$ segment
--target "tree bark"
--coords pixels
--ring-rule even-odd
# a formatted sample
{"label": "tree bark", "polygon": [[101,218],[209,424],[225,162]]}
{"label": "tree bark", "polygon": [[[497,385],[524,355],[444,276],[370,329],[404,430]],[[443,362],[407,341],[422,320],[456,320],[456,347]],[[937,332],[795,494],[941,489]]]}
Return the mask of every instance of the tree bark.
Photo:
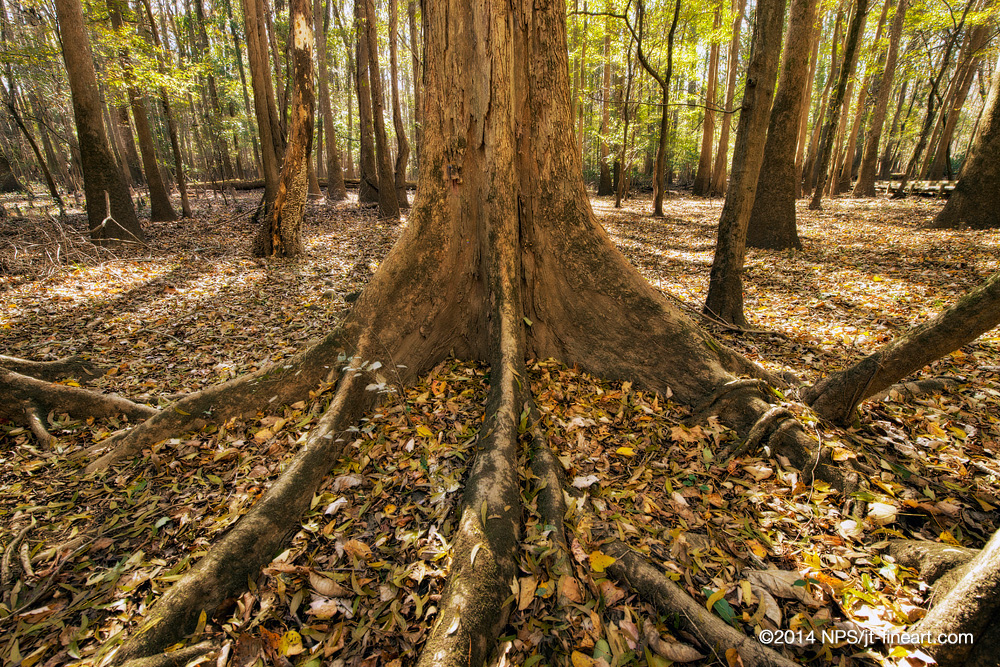
{"label": "tree bark", "polygon": [[609,19],[606,19],[605,25],[602,104],[602,116],[600,150],[600,172],[598,188],[598,196],[606,196],[612,194],[614,190],[609,161],[609,150],[607,138],[610,130],[609,125],[609,113],[611,89],[611,71],[610,48],[611,40]]}
{"label": "tree bark", "polygon": [[796,199],[801,198],[802,194],[803,172],[806,147],[810,136],[808,131],[810,107],[819,57],[822,29],[822,22],[818,21],[814,28],[810,43],[811,55],[807,75],[807,82],[803,91],[802,109],[800,113],[800,117],[794,165],[794,195]]}
{"label": "tree bark", "polygon": [[1000,272],[992,276],[982,285],[960,299],[951,307],[930,321],[912,329],[902,336],[851,367],[828,376],[804,392],[804,400],[821,416],[831,421],[843,424],[851,421],[856,407],[861,401],[886,389],[913,372],[974,340],[1000,323]]}
{"label": "tree bark", "polygon": [[384,99],[382,80],[378,52],[377,17],[375,10],[374,0],[358,0],[364,4],[366,18],[365,25],[365,35],[367,42],[368,69],[372,116],[375,141],[375,153],[378,184],[378,207],[380,219],[399,220],[399,202],[397,197],[394,172],[391,161],[387,134],[385,126]]}
{"label": "tree bark", "polygon": [[836,129],[838,125],[844,99],[858,48],[868,2],[864,0],[855,0],[856,6],[849,28],[837,83],[830,106],[829,113],[824,130],[825,134],[819,147],[816,162],[816,183],[809,206],[810,210],[820,209],[831,158]]}
{"label": "tree bark", "polygon": [[[164,183],[155,154],[155,144],[149,123],[145,105],[138,89],[134,86],[128,86],[127,92],[138,137],[139,147],[150,198],[150,221],[172,221],[177,219]],[[123,33],[123,10],[129,9],[123,0],[106,0],[112,27],[116,32]],[[126,79],[130,80],[134,77],[128,48],[121,47],[118,54]],[[126,44],[126,35],[122,34],[120,39]]]}
{"label": "tree bark", "polygon": [[975,140],[970,150],[960,179],[944,207],[938,214],[930,226],[934,228],[954,228],[969,227],[975,229],[1000,228],[1000,209],[997,205],[1000,195],[1000,165],[995,157],[1000,154],[1000,67],[993,79]]}
{"label": "tree bark", "polygon": [[290,0],[290,16],[294,94],[288,145],[285,155],[273,211],[265,211],[265,223],[261,228],[253,248],[255,256],[276,256],[287,257],[302,254],[304,249],[301,237],[301,227],[308,190],[308,175],[313,136],[314,94],[312,56],[314,45],[311,8],[308,0]]}
{"label": "tree bark", "polygon": [[[876,78],[879,82],[876,100],[865,141],[857,180],[852,194],[856,197],[876,197],[875,183],[879,144],[885,121],[888,104],[894,81],[899,44],[907,7],[907,0],[899,0],[895,11],[888,44],[883,60],[877,67],[880,71]],[[893,124],[898,120],[898,109]]]}
{"label": "tree bark", "polygon": [[323,117],[324,135],[326,145],[327,197],[330,201],[341,201],[347,198],[346,188],[343,171],[341,167],[340,151],[336,139],[336,133],[328,84],[327,49],[326,32],[323,28],[329,13],[330,4],[333,0],[318,0],[314,0],[314,23],[320,36],[316,43],[317,65],[318,71],[320,110]]}
{"label": "tree bark", "polygon": [[423,109],[422,94],[422,71],[419,53],[418,36],[416,18],[416,0],[407,0],[407,10],[412,66],[412,70],[414,139],[413,164],[414,168],[419,169],[419,153],[422,142]]}
{"label": "tree bark", "polygon": [[727,63],[727,80],[725,110],[722,114],[722,123],[719,142],[714,165],[710,195],[716,197],[725,195],[727,190],[727,177],[729,142],[736,85],[741,31],[746,0],[733,0],[733,21],[732,36]]}
{"label": "tree bark", "polygon": [[767,128],[781,48],[785,11],[785,0],[759,0],[756,10],[752,46],[735,146],[731,179],[719,223],[718,236],[711,272],[705,312],[727,323],[742,327],[748,326],[743,310],[743,294],[742,275],[746,249],[747,226],[755,198],[759,173],[763,161]]}
{"label": "tree bark", "polygon": [[96,78],[80,0],[59,0],[56,4],[64,58],[69,80],[80,149],[90,236],[95,243],[124,241],[141,243],[145,240],[124,176],[113,158],[104,128]]}
{"label": "tree bark", "polygon": [[[705,109],[702,132],[702,139],[698,166],[693,185],[693,194],[700,196],[708,196],[710,192],[711,180],[712,154],[715,126],[715,103],[719,55],[719,44],[713,40],[710,46],[708,77],[705,99]],[[713,30],[717,31],[721,23],[721,9],[717,6],[714,13]]]}
{"label": "tree bark", "polygon": [[410,147],[406,137],[405,125],[402,116],[398,86],[398,61],[397,44],[398,16],[397,0],[389,0],[390,9],[389,28],[390,68],[390,76],[393,111],[393,121],[397,144],[397,148],[394,174],[396,198],[400,209],[409,209],[409,202],[406,181],[407,164],[410,152]]}
{"label": "tree bark", "polygon": [[816,0],[792,0],[789,21],[789,31],[784,50],[785,56],[774,102],[770,115],[763,160],[767,167],[760,175],[747,230],[747,244],[752,247],[774,249],[802,248],[797,232],[795,205],[795,159],[801,116],[805,110],[804,92],[808,72],[810,45],[816,22]]}
{"label": "tree bark", "polygon": [[267,55],[266,43],[263,39],[263,17],[259,14],[260,4],[258,0],[243,0],[246,34],[247,50],[254,101],[254,108],[258,132],[260,136],[264,186],[264,196],[265,208],[272,206],[277,196],[279,180],[279,152],[277,148],[279,139],[273,134],[278,131],[277,119],[271,115],[277,111],[271,98],[270,73],[270,67]]}
{"label": "tree bark", "polygon": [[369,73],[369,57],[367,33],[367,15],[364,0],[355,1],[355,26],[357,38],[356,55],[356,84],[359,113],[359,190],[358,199],[359,203],[377,203],[379,199],[379,177],[375,154],[373,134],[373,121],[371,83]]}

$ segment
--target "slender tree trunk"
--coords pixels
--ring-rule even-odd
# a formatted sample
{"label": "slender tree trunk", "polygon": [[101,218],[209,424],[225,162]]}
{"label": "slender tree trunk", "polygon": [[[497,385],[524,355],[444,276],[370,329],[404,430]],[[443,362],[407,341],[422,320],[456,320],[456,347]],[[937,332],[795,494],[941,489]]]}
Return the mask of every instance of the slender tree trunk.
{"label": "slender tree trunk", "polygon": [[937,150],[928,154],[927,161],[923,170],[931,180],[938,180],[943,177],[950,147],[956,126],[976,73],[982,61],[979,51],[985,46],[986,36],[986,29],[984,25],[976,25],[970,30],[969,41],[961,59],[961,64],[954,77],[955,85],[948,104],[944,106],[945,118],[941,134],[937,142]]}
{"label": "slender tree trunk", "polygon": [[388,0],[390,5],[389,30],[390,64],[390,80],[393,110],[393,121],[397,142],[397,149],[394,173],[396,197],[400,209],[409,209],[409,201],[407,193],[407,164],[410,151],[410,147],[406,137],[405,126],[402,116],[398,86],[398,60],[397,45],[398,15],[397,0]]}
{"label": "slender tree trunk", "polygon": [[[42,172],[51,195],[57,204],[60,212],[64,214],[65,208],[64,203],[59,194],[53,177],[32,134],[24,122],[17,107],[17,96],[12,73],[12,68],[8,65],[7,98],[7,106],[12,118],[29,144]],[[8,163],[7,174],[8,181],[12,176]],[[21,186],[14,178],[14,183],[7,185]],[[0,191],[10,191],[3,189],[3,185],[0,185]]]}
{"label": "slender tree trunk", "polygon": [[996,228],[1000,227],[1000,177],[1000,161],[996,160],[1000,152],[1000,66],[997,66],[975,140],[970,150],[960,179],[944,207],[936,217],[931,226],[935,228],[954,228],[969,227],[975,229]]}
{"label": "slender tree trunk", "polygon": [[816,163],[817,152],[823,138],[823,133],[826,127],[824,120],[829,106],[831,92],[834,87],[834,80],[839,67],[838,54],[842,32],[843,10],[837,12],[830,46],[831,54],[824,86],[814,118],[812,131],[807,154],[802,175],[803,194],[811,193],[815,185]]}
{"label": "slender tree trunk", "polygon": [[792,0],[790,12],[788,36],[784,50],[785,54],[780,77],[769,119],[763,162],[768,167],[760,172],[747,230],[747,244],[753,247],[775,249],[801,248],[796,225],[795,196],[795,158],[801,118],[805,111],[806,100],[803,94],[808,77],[809,44],[815,31],[817,0]]}
{"label": "slender tree trunk", "polygon": [[264,222],[254,242],[254,255],[259,256],[295,256],[304,252],[301,236],[301,227],[308,190],[308,174],[313,137],[314,93],[312,55],[314,40],[312,27],[313,13],[308,0],[290,0],[291,63],[293,67],[293,102],[289,139],[274,205],[270,211],[265,210]]}
{"label": "slender tree trunk", "polygon": [[[870,67],[866,72],[863,83],[860,89],[854,118],[848,138],[847,146],[838,170],[839,176],[833,194],[837,194],[851,189],[851,183],[855,173],[857,140],[861,131],[862,125],[870,106],[867,97],[873,81]],[[876,45],[880,43],[891,0],[884,0],[882,10],[873,43]]]}
{"label": "slender tree trunk", "polygon": [[65,62],[69,80],[80,149],[89,227],[92,240],[96,242],[109,241],[144,242],[144,235],[139,223],[129,191],[121,171],[113,158],[103,124],[101,107],[89,40],[86,32],[81,2],[77,0],[58,0],[56,4]]}
{"label": "slender tree trunk", "polygon": [[905,188],[909,179],[915,175],[917,166],[929,139],[930,132],[936,119],[936,104],[941,80],[951,64],[951,54],[958,37],[962,30],[968,13],[977,0],[967,0],[961,19],[950,35],[942,58],[940,67],[935,77],[930,80],[926,113],[918,140],[905,170],[899,189],[893,194],[893,198],[905,196]]}
{"label": "slender tree trunk", "polygon": [[379,176],[375,158],[371,86],[368,61],[367,19],[364,0],[355,0],[355,22],[357,38],[356,59],[356,83],[359,111],[359,191],[358,202],[363,203],[377,203],[379,199]]}
{"label": "slender tree trunk", "polygon": [[[175,221],[177,217],[171,204],[155,155],[155,145],[144,102],[136,86],[128,86],[127,92],[132,110],[132,114],[136,127],[145,176],[150,198],[150,221]],[[107,6],[113,29],[120,35],[123,44],[127,35],[123,32],[123,10],[129,9],[123,0],[107,0]],[[134,77],[128,49],[121,46],[118,55],[127,81]]]}
{"label": "slender tree trunk", "polygon": [[378,182],[378,198],[379,216],[384,219],[399,220],[399,206],[385,123],[383,86],[378,53],[377,16],[375,10],[374,0],[358,0],[364,3],[366,17],[365,26],[365,34],[368,50],[368,67],[375,146],[375,153]]}
{"label": "slender tree trunk", "polygon": [[341,166],[340,151],[336,141],[336,133],[328,85],[327,46],[325,25],[328,21],[330,4],[336,0],[314,0],[314,8],[315,24],[320,34],[317,44],[317,64],[318,70],[320,110],[322,114],[326,146],[327,196],[330,201],[341,201],[347,198],[343,172]]}
{"label": "slender tree trunk", "polygon": [[615,176],[616,186],[615,208],[621,208],[621,204],[627,190],[627,176],[630,161],[628,148],[629,140],[629,127],[631,118],[630,107],[632,91],[634,80],[634,67],[632,59],[632,39],[630,34],[627,53],[627,79],[623,98],[622,113],[623,133],[617,172]]}
{"label": "slender tree trunk", "polygon": [[[241,87],[246,114],[250,114],[252,110],[248,88],[239,35],[232,12],[231,0],[225,0],[228,22],[235,50],[235,58],[240,79]],[[256,132],[251,131],[251,140],[254,153],[255,163],[260,171],[263,176],[263,167],[258,136]]]}
{"label": "slender tree trunk", "polygon": [[[699,161],[693,185],[693,193],[698,196],[706,196],[710,193],[712,158],[712,154],[715,126],[715,96],[716,92],[719,55],[719,44],[713,40],[710,46],[705,105]],[[713,31],[718,31],[721,21],[721,11],[717,5],[714,15]]]}
{"label": "slender tree trunk", "polygon": [[746,0],[733,0],[733,9],[734,13],[732,35],[727,64],[727,80],[725,110],[722,115],[722,123],[719,142],[714,165],[710,195],[714,197],[725,195],[727,188],[727,175],[729,142],[736,85],[741,31]]}
{"label": "slender tree trunk", "polygon": [[835,129],[838,125],[846,90],[857,51],[867,6],[867,0],[856,0],[856,6],[848,32],[839,76],[830,106],[830,110],[825,129],[826,135],[818,150],[816,165],[816,184],[809,207],[811,211],[820,209],[830,163]]}
{"label": "slender tree trunk", "polygon": [[[878,84],[878,91],[863,149],[858,178],[853,191],[853,197],[872,197],[876,195],[875,182],[879,146],[889,100],[894,80],[899,44],[907,7],[907,0],[899,0],[895,11],[884,60],[877,68],[880,72],[876,77]],[[892,124],[894,129],[898,120],[900,105]],[[900,101],[906,96],[904,87]]]}
{"label": "slender tree trunk", "polygon": [[821,21],[817,21],[814,25],[810,43],[811,56],[809,62],[807,77],[807,82],[803,90],[803,97],[797,139],[794,167],[794,194],[796,200],[802,197],[803,172],[806,147],[810,136],[808,130],[810,107],[819,57],[822,28]]}
{"label": "slender tree trunk", "polygon": [[419,54],[419,43],[416,19],[416,0],[407,0],[407,8],[412,65],[413,109],[414,130],[413,134],[414,142],[413,158],[412,162],[415,169],[419,169],[419,154],[422,143],[423,108],[422,93],[422,69]]}
{"label": "slender tree trunk", "polygon": [[736,138],[731,179],[719,223],[718,237],[704,312],[736,326],[745,327],[747,323],[743,310],[743,294],[742,275],[745,258],[747,226],[755,198],[759,174],[764,155],[766,136],[781,48],[785,11],[785,0],[758,0],[755,17],[751,52]]}
{"label": "slender tree trunk", "polygon": [[587,65],[587,54],[589,22],[588,9],[588,3],[584,1],[584,21],[582,33],[582,38],[581,55],[579,64],[580,82],[579,96],[577,98],[578,138],[578,146],[581,156],[583,156],[584,130],[583,88],[586,84],[585,76]]}
{"label": "slender tree trunk", "polygon": [[257,0],[243,0],[243,4],[247,39],[247,50],[254,100],[254,107],[258,132],[261,139],[261,152],[263,171],[265,208],[272,206],[278,194],[280,159],[278,148],[279,139],[273,134],[279,131],[278,124],[272,113],[276,113],[276,108],[269,96],[272,87],[267,84],[270,77],[270,66],[267,59],[266,43],[263,39],[263,18],[259,14],[260,4]]}
{"label": "slender tree trunk", "polygon": [[611,89],[611,71],[610,48],[611,41],[610,28],[610,20],[606,18],[605,25],[602,102],[602,117],[600,147],[600,174],[598,188],[598,196],[606,196],[612,194],[614,187],[612,182],[610,165],[608,161],[609,157],[609,150],[607,139],[610,130],[609,123],[609,113]]}
{"label": "slender tree trunk", "polygon": [[[901,82],[897,107],[890,128],[890,132],[879,162],[878,177],[882,179],[889,179],[892,166],[892,159],[898,139],[900,126],[900,118],[902,114],[902,109],[906,99],[906,95],[909,81],[905,80]],[[907,112],[907,118],[911,109],[916,97],[917,90],[914,86],[913,95],[910,102],[910,108]]]}

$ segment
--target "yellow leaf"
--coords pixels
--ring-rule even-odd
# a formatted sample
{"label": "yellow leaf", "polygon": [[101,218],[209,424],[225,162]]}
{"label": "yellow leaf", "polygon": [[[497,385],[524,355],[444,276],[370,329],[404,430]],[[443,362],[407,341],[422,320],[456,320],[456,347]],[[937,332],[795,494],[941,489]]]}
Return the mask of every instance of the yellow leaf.
{"label": "yellow leaf", "polygon": [[589,558],[591,569],[595,572],[604,572],[606,568],[616,562],[615,558],[605,554],[599,550],[595,550],[594,552],[590,553]]}
{"label": "yellow leaf", "polygon": [[974,496],[975,499],[980,505],[984,511],[991,511],[995,509],[995,506],[986,501],[978,496]]}
{"label": "yellow leaf", "polygon": [[706,603],[706,608],[711,611],[716,602],[717,602],[723,598],[726,592],[724,587],[718,590],[709,597]]}
{"label": "yellow leaf", "polygon": [[592,667],[597,664],[594,659],[578,651],[572,651],[571,658],[573,667]]}
{"label": "yellow leaf", "polygon": [[300,654],[305,650],[299,633],[293,630],[288,630],[281,638],[278,645],[278,649],[282,655],[288,656],[292,656]]}
{"label": "yellow leaf", "polygon": [[635,455],[634,448],[622,446],[624,447],[619,447],[616,451],[617,454],[630,457]]}
{"label": "yellow leaf", "polygon": [[430,438],[434,437],[433,433],[426,425],[422,425],[417,427],[417,433],[422,436]]}

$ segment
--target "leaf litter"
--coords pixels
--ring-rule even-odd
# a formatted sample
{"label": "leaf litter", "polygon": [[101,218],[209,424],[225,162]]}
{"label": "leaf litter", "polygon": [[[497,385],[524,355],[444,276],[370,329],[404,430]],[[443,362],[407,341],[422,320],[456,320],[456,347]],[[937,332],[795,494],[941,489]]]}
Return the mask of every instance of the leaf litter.
{"label": "leaf litter", "polygon": [[[592,514],[571,505],[566,520],[572,558],[561,563],[537,509],[526,459],[523,468],[524,534],[507,635],[501,638],[498,661],[504,664],[653,665],[726,661],[608,576],[603,541],[611,534],[639,551],[714,613],[753,636],[756,630],[903,629],[921,617],[930,593],[925,582],[884,553],[888,539],[908,537],[978,548],[997,527],[1000,339],[994,331],[920,373],[958,378],[958,390],[914,399],[892,393],[864,405],[861,422],[846,430],[823,425],[801,406],[787,405],[839,460],[853,458],[873,471],[870,489],[847,499],[760,450],[727,462],[716,458],[736,437],[714,420],[691,426],[688,411],[669,400],[544,360],[530,362],[531,381],[546,433],[572,488],[585,495]],[[86,448],[126,423],[82,421],[56,414],[47,417],[59,449],[41,451],[23,428],[0,424],[0,541],[6,553],[0,619],[0,660],[22,665],[101,664],[149,606],[249,507],[281,470],[325,405],[328,388],[320,386],[309,401],[169,439],[100,480],[81,479]],[[155,403],[282,359],[335,324],[349,307],[342,297],[361,288],[399,231],[350,206],[311,206],[306,232],[311,255],[302,261],[262,263],[246,259],[250,196],[221,214],[203,207],[195,221],[150,224],[150,249],[0,278],[0,340],[5,354],[44,360],[82,351],[112,370],[96,386]],[[221,649],[205,659],[216,664],[412,665],[426,637],[447,575],[455,509],[482,415],[488,369],[452,359],[360,423],[349,456],[328,478],[291,543],[228,611],[198,625]],[[805,250],[797,253],[748,252],[747,317],[777,335],[745,334],[707,325],[728,344],[775,370],[792,372],[809,381],[852,362],[933,313],[998,269],[1000,237],[996,232],[929,232],[912,227],[932,216],[939,203],[913,200],[891,206],[844,199],[799,216]],[[649,279],[694,309],[703,299],[720,203],[678,198],[666,222],[644,216],[648,201],[631,200],[620,213],[598,199],[594,204],[616,242]],[[780,647],[796,659],[824,664],[922,664],[881,647],[816,642]]]}

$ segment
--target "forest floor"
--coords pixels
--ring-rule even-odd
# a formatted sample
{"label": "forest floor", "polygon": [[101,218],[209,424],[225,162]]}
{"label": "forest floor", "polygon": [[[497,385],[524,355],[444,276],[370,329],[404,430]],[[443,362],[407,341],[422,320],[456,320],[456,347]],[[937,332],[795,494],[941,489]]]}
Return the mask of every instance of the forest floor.
{"label": "forest floor", "polygon": [[[788,629],[786,655],[818,665],[923,665],[922,655],[872,642],[862,645],[831,641],[821,631],[836,628],[880,632],[906,628],[921,616],[929,598],[926,583],[884,554],[889,539],[907,537],[978,548],[1000,525],[1000,332],[994,331],[921,372],[960,378],[956,392],[908,401],[896,393],[865,404],[856,427],[841,430],[816,421],[805,407],[790,406],[839,461],[857,457],[874,469],[863,515],[845,514],[845,498],[760,452],[727,463],[714,457],[734,436],[715,422],[690,426],[686,408],[623,383],[607,382],[546,359],[528,365],[546,433],[575,487],[587,490],[594,515],[570,511],[574,576],[557,577],[526,469],[521,571],[510,601],[513,611],[495,664],[662,665],[683,654],[697,664],[728,664],[647,604],[605,577],[606,560],[593,536],[602,527],[644,553],[698,600],[751,636],[758,629]],[[354,205],[310,203],[304,232],[309,256],[297,261],[257,261],[248,257],[255,192],[232,199],[201,197],[193,220],[146,224],[149,246],[111,253],[80,241],[85,221],[0,220],[0,354],[43,360],[81,353],[110,369],[93,386],[154,405],[285,358],[331,329],[350,308],[343,297],[362,288],[401,229]],[[0,645],[0,661],[25,667],[105,663],[124,634],[135,630],[144,610],[247,509],[288,462],[328,398],[321,392],[309,400],[165,441],[100,479],[81,477],[87,448],[123,425],[50,414],[48,420],[59,446],[42,450],[23,427],[0,423]],[[328,478],[288,550],[277,556],[260,580],[223,615],[202,620],[196,634],[221,646],[205,665],[412,665],[428,632],[449,566],[449,540],[486,393],[487,368],[452,359],[362,422],[350,455]],[[649,218],[650,200],[637,197],[616,211],[608,199],[594,198],[594,208],[616,243],[643,274],[725,342],[771,369],[794,372],[807,383],[851,363],[947,305],[1000,268],[1000,232],[921,230],[942,204],[933,200],[834,200],[818,213],[800,209],[801,252],[748,252],[745,311],[756,332],[736,332],[700,317],[722,201],[671,198],[667,220]],[[7,547],[26,528],[24,558]],[[559,607],[556,590],[573,604]]]}

